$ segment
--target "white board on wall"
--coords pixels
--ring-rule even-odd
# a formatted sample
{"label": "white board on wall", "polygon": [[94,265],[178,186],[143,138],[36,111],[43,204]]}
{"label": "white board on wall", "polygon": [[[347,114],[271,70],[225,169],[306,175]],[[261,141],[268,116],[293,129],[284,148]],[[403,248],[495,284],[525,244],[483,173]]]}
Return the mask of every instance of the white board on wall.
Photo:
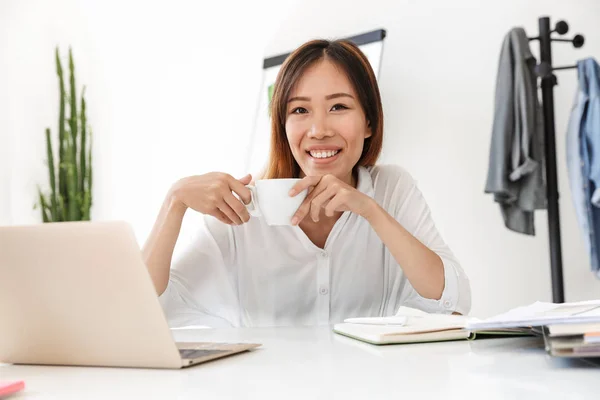
{"label": "white board on wall", "polygon": [[[268,159],[268,155],[270,147],[270,129],[269,102],[272,88],[282,64],[286,58],[290,53],[265,58],[263,62],[263,76],[257,112],[255,117],[254,128],[250,139],[245,167],[245,171],[252,173],[254,178],[257,179],[258,174],[262,173]],[[386,30],[380,29],[357,35],[346,38],[359,46],[368,59],[377,77],[379,77],[380,67],[383,50],[383,45],[386,34]]]}

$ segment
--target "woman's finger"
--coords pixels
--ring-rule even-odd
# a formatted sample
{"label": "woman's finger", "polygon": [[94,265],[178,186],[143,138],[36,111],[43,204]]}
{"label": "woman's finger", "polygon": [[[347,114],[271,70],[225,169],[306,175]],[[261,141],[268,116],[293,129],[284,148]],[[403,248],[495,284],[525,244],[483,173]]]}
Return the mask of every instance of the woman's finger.
{"label": "woman's finger", "polygon": [[325,210],[324,211],[326,216],[331,217],[333,217],[335,212],[338,211],[344,211],[348,208],[344,206],[345,201],[346,201],[343,195],[337,195],[332,198],[325,206]]}
{"label": "woman's finger", "polygon": [[245,205],[232,194],[225,194],[224,199],[227,204],[236,214],[243,223],[248,222],[250,218],[249,213]]}
{"label": "woman's finger", "polygon": [[292,225],[296,225],[301,221],[310,213],[312,200],[324,190],[327,188],[319,184],[315,187],[313,189],[307,196],[303,201],[297,210],[292,219]]}
{"label": "woman's finger", "polygon": [[251,175],[247,175],[240,180],[238,180],[232,177],[227,181],[232,191],[236,193],[241,200],[242,200],[244,204],[249,204],[251,200],[251,193],[250,189],[246,186],[245,182],[250,183],[251,179]]}
{"label": "woman's finger", "polygon": [[240,218],[234,210],[223,200],[217,207],[221,211],[235,224],[240,226],[242,222]]}
{"label": "woman's finger", "polygon": [[329,202],[336,194],[331,188],[327,188],[327,189],[323,191],[312,199],[310,206],[310,211],[311,217],[314,222],[319,222],[319,216],[321,211]]}
{"label": "woman's finger", "polygon": [[321,180],[321,176],[307,176],[295,184],[289,192],[289,195],[292,197],[296,196],[299,193],[308,188],[317,186]]}
{"label": "woman's finger", "polygon": [[220,221],[228,225],[232,225],[233,223],[223,212],[218,209],[215,209],[213,213],[211,215],[218,219]]}

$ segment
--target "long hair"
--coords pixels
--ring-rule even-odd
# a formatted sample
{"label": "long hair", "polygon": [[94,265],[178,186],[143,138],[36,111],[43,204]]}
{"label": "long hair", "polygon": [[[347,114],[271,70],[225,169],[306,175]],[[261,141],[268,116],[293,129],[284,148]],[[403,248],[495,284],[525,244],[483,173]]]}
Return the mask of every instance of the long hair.
{"label": "long hair", "polygon": [[313,40],[302,45],[289,55],[284,62],[277,76],[270,106],[271,116],[271,141],[270,152],[267,166],[262,179],[287,178],[295,178],[300,176],[300,168],[295,160],[290,148],[285,129],[287,104],[291,91],[306,69],[318,61],[326,58],[334,63],[344,71],[356,92],[361,106],[371,129],[372,135],[365,140],[362,154],[355,167],[360,166],[373,166],[381,153],[383,138],[383,111],[379,89],[375,75],[367,58],[361,50],[352,42],[345,40]]}

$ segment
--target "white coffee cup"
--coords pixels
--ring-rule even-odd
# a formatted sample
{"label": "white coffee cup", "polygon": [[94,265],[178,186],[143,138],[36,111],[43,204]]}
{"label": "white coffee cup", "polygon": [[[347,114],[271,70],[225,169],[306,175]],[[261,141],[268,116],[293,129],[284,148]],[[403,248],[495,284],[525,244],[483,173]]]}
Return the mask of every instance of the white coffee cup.
{"label": "white coffee cup", "polygon": [[308,189],[304,190],[293,197],[289,196],[289,192],[300,179],[289,178],[291,179],[265,179],[256,181],[254,186],[250,185],[246,186],[251,190],[252,197],[251,201],[246,207],[252,216],[263,217],[268,225],[272,226],[277,225],[291,225],[291,220],[299,207],[307,195]]}

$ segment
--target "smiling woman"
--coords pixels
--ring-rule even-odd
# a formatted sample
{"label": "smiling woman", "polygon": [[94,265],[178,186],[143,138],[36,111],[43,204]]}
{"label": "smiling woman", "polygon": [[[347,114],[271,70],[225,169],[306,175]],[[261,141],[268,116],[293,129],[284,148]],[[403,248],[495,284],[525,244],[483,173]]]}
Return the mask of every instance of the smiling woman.
{"label": "smiling woman", "polygon": [[316,174],[333,174],[350,185],[355,180],[358,166],[373,166],[381,151],[383,131],[383,115],[380,95],[375,76],[366,57],[358,47],[347,41],[330,42],[325,40],[316,40],[304,44],[289,56],[281,69],[277,78],[271,106],[272,120],[271,152],[265,178],[285,178]]}
{"label": "smiling woman", "polygon": [[[260,216],[250,218],[245,205],[250,202],[249,175],[238,180],[221,172],[183,178],[172,186],[143,251],[149,271],[171,325],[262,326],[332,324],[353,316],[387,316],[395,314],[400,306],[410,306],[434,313],[468,313],[471,307],[470,284],[460,265],[437,231],[428,206],[411,175],[398,165],[376,165],[383,141],[383,116],[380,95],[375,76],[365,55],[352,42],[317,40],[302,45],[288,57],[278,74],[271,105],[272,127],[270,157],[263,179],[298,178],[289,193],[280,193],[275,202],[282,202],[301,193],[308,193],[287,225],[271,226]],[[203,214],[190,243],[182,245],[180,255],[172,256],[187,208]]]}

